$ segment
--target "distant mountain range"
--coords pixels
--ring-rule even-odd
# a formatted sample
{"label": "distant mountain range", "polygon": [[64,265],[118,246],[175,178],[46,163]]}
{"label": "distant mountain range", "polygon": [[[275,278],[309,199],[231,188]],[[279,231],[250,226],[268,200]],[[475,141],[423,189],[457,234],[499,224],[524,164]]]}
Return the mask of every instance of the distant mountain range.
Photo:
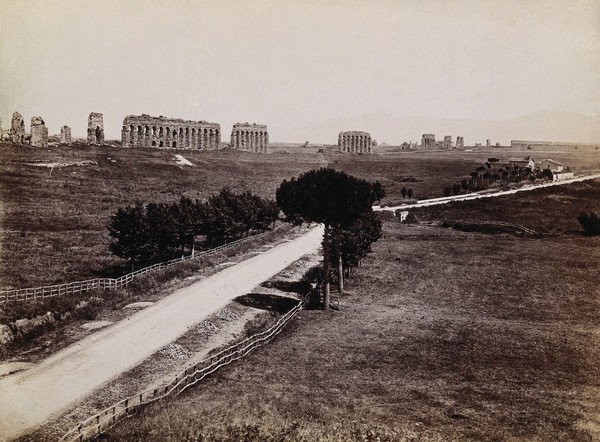
{"label": "distant mountain range", "polygon": [[552,141],[588,143],[600,143],[600,117],[571,112],[543,111],[512,119],[492,121],[465,119],[444,119],[424,117],[398,117],[387,114],[372,114],[343,119],[334,119],[306,126],[298,126],[278,130],[270,128],[271,140],[319,143],[336,144],[338,133],[345,130],[362,130],[370,132],[371,136],[380,143],[384,142],[390,145],[398,145],[406,141],[420,142],[422,133],[434,133],[437,140],[443,140],[444,135],[451,135],[454,141],[458,135],[464,137],[465,145],[485,144],[488,137],[493,145],[498,141],[503,145],[509,145],[511,140]]}

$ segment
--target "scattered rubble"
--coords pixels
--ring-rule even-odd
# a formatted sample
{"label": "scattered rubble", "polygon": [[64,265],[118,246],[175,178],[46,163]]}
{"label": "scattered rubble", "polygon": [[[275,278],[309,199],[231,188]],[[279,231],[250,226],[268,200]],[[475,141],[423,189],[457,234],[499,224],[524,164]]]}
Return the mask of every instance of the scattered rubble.
{"label": "scattered rubble", "polygon": [[186,349],[178,344],[172,343],[165,346],[162,350],[158,351],[163,355],[171,359],[181,360],[191,358],[192,352]]}
{"label": "scattered rubble", "polygon": [[221,319],[227,321],[235,321],[239,319],[239,316],[227,308],[223,309],[214,315],[219,319]]}
{"label": "scattered rubble", "polygon": [[195,329],[198,333],[210,335],[218,333],[219,329],[219,327],[212,323],[208,321],[202,321],[193,328]]}
{"label": "scattered rubble", "polygon": [[129,304],[125,306],[124,307],[124,308],[131,309],[145,308],[150,306],[154,304],[153,302],[137,302]]}
{"label": "scattered rubble", "polygon": [[81,325],[82,328],[88,330],[94,330],[105,327],[112,324],[112,322],[110,321],[92,321]]}

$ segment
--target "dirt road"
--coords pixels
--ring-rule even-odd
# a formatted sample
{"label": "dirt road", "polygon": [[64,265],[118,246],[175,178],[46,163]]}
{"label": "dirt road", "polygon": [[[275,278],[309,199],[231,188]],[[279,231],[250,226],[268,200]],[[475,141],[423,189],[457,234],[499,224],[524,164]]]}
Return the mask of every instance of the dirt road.
{"label": "dirt road", "polygon": [[528,185],[512,190],[487,193],[475,193],[437,198],[419,201],[413,204],[405,204],[398,206],[383,207],[377,206],[372,207],[374,211],[392,211],[431,206],[434,205],[440,205],[455,201],[461,201],[501,196],[504,195],[514,194],[518,192],[528,191],[540,188],[548,187],[567,184],[600,178],[600,174],[594,174],[571,179],[535,185]]}
{"label": "dirt road", "polygon": [[226,269],[206,279],[178,291],[157,303],[109,328],[102,330],[63,350],[28,370],[0,380],[0,440],[10,440],[45,422],[75,401],[82,398],[99,386],[135,365],[178,337],[199,321],[222,308],[234,298],[247,293],[260,283],[270,278],[307,253],[314,252],[319,248],[323,231],[321,227],[316,227],[304,235]]}

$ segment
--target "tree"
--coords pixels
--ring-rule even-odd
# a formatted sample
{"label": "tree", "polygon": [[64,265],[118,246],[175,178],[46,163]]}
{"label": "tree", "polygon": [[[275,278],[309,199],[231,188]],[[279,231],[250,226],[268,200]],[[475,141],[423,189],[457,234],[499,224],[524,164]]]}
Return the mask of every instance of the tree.
{"label": "tree", "polygon": [[288,219],[296,223],[304,221],[324,223],[323,249],[324,253],[323,267],[325,299],[325,308],[329,309],[330,281],[329,275],[330,253],[330,242],[332,242],[337,256],[338,272],[340,279],[339,292],[343,294],[343,269],[341,253],[341,235],[342,229],[348,229],[360,215],[371,212],[376,196],[373,185],[364,180],[348,175],[347,173],[328,168],[323,168],[310,171],[288,181],[284,180],[276,191],[276,201]]}
{"label": "tree", "polygon": [[474,171],[470,174],[472,178],[471,180],[471,184],[473,188],[474,191],[478,187],[477,185],[477,181],[479,174],[477,171]]}
{"label": "tree", "polygon": [[452,186],[452,192],[454,195],[458,195],[460,192],[461,186],[457,183],[455,182]]}
{"label": "tree", "polygon": [[468,180],[467,178],[463,178],[460,183],[461,188],[466,192],[468,190],[469,184]]}
{"label": "tree", "polygon": [[592,235],[600,235],[600,217],[593,212],[587,213],[581,213],[577,218],[580,223],[584,228],[587,234]]}
{"label": "tree", "polygon": [[108,227],[109,235],[115,240],[109,246],[110,251],[114,254],[130,261],[132,272],[135,268],[135,265],[144,262],[146,257],[145,255],[148,236],[146,226],[145,211],[141,202],[137,202],[134,206],[119,207],[114,215],[111,216]]}
{"label": "tree", "polygon": [[373,197],[374,201],[380,203],[381,201],[385,196],[386,195],[385,190],[382,185],[379,181],[376,181],[373,185],[372,190],[373,188]]}
{"label": "tree", "polygon": [[492,157],[493,158],[488,158],[488,163],[489,163],[493,166],[494,172],[495,174],[496,170],[496,164],[499,163],[500,160],[498,158]]}
{"label": "tree", "polygon": [[[363,213],[348,229],[343,229],[340,236],[341,240],[340,246],[344,271],[350,275],[351,269],[360,265],[360,261],[371,251],[371,245],[381,237],[382,225],[381,221],[374,212]],[[333,250],[333,244],[331,244],[330,260],[332,265],[336,266],[335,255],[335,250]]]}
{"label": "tree", "polygon": [[146,244],[146,259],[150,262],[159,262],[172,259],[175,254],[179,244],[176,226],[177,221],[169,204],[161,203],[149,203],[146,207],[146,214],[145,219],[147,232],[148,234]]}
{"label": "tree", "polygon": [[204,233],[206,222],[206,206],[197,200],[193,202],[189,197],[182,196],[178,203],[173,203],[170,207],[174,221],[174,227],[178,240],[182,256],[184,253],[185,247],[189,245],[192,255],[194,254],[195,236]]}
{"label": "tree", "polygon": [[452,190],[451,186],[445,186],[443,190],[444,196],[447,197],[451,195]]}
{"label": "tree", "polygon": [[402,194],[403,199],[406,199],[407,191],[406,187],[402,187],[401,192],[401,196]]}
{"label": "tree", "polygon": [[409,188],[407,191],[407,197],[410,199],[412,199],[414,193],[412,188]]}

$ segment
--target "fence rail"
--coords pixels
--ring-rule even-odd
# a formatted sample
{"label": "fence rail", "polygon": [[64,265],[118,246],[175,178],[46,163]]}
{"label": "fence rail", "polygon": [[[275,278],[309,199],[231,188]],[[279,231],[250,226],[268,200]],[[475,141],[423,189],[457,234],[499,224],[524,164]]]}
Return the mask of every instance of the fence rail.
{"label": "fence rail", "polygon": [[114,404],[79,423],[61,437],[58,442],[83,442],[93,438],[115,425],[119,420],[132,414],[145,405],[160,399],[177,395],[189,387],[193,386],[218,369],[246,356],[253,350],[269,342],[280,332],[288,321],[304,308],[305,301],[301,301],[296,306],[283,316],[269,329],[249,337],[197,363],[186,368],[168,383],[156,388],[147,389],[138,394],[126,398]]}
{"label": "fence rail", "polygon": [[41,299],[65,295],[72,295],[84,293],[90,290],[113,290],[127,286],[135,277],[172,266],[183,262],[213,255],[217,253],[248,241],[260,238],[287,225],[288,224],[280,224],[270,231],[240,239],[193,255],[184,256],[172,260],[151,265],[117,278],[99,278],[62,284],[31,288],[15,289],[4,291],[0,291],[0,304],[11,302],[31,301],[37,299]]}

